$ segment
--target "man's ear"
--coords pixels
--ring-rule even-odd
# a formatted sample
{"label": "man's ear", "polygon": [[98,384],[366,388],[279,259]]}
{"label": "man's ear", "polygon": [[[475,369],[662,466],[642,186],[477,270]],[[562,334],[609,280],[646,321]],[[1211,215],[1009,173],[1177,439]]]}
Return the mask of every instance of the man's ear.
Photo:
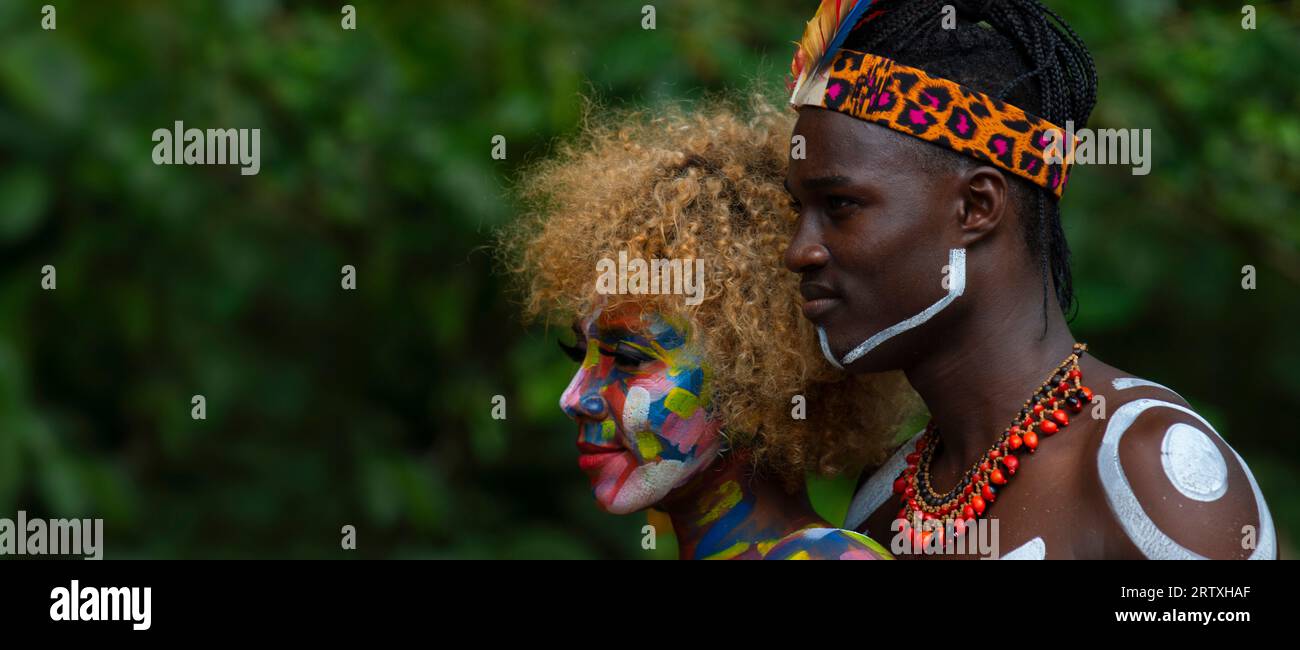
{"label": "man's ear", "polygon": [[961,209],[958,222],[962,232],[962,246],[968,247],[975,242],[985,238],[998,228],[1007,212],[1009,205],[1009,187],[1007,179],[1000,170],[989,166],[976,166],[960,176]]}

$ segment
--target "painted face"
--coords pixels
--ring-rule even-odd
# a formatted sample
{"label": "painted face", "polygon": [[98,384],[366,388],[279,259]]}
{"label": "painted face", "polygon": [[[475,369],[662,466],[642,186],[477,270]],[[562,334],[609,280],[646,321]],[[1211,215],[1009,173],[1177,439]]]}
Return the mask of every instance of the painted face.
{"label": "painted face", "polygon": [[561,409],[578,423],[579,466],[588,476],[598,505],[609,513],[624,514],[651,507],[714,460],[721,445],[720,423],[709,417],[709,374],[684,322],[668,320],[656,313],[643,314],[633,306],[609,314],[597,310],[576,324],[577,344],[565,351],[582,364],[560,399]]}
{"label": "painted face", "polygon": [[[802,108],[794,132],[806,138],[806,157],[791,160],[786,183],[799,213],[798,227],[784,258],[787,268],[802,275],[803,314],[824,331],[829,352],[838,360],[867,340],[925,311],[945,297],[944,274],[953,248],[961,248],[955,228],[944,222],[953,211],[945,202],[951,193],[942,191],[943,175],[924,167],[915,147],[927,144],[900,142],[905,136],[840,113],[816,108]],[[868,372],[902,367],[903,360],[925,343],[922,325],[889,339],[848,367],[853,372]]]}

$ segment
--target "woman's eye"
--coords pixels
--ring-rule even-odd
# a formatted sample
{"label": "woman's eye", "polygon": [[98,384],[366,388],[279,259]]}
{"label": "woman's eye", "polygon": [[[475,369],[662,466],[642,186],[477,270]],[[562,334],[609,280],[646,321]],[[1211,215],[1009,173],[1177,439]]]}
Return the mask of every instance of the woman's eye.
{"label": "woman's eye", "polygon": [[561,340],[562,341],[558,341],[559,346],[565,354],[567,356],[574,361],[580,363],[585,360],[586,354],[585,349],[576,344],[568,344]]}
{"label": "woman's eye", "polygon": [[617,366],[633,368],[638,367],[653,360],[651,356],[633,347],[623,343],[619,343],[610,354]]}

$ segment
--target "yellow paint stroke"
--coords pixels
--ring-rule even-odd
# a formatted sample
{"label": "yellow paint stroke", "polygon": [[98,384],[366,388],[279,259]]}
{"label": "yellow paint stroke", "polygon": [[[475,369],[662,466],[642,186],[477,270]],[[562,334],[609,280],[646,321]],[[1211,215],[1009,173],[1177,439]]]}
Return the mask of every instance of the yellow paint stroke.
{"label": "yellow paint stroke", "polygon": [[601,425],[601,437],[602,441],[609,441],[614,438],[616,430],[616,426],[613,420],[604,420]]}
{"label": "yellow paint stroke", "polygon": [[698,398],[693,393],[675,386],[669,392],[665,399],[664,405],[668,409],[682,419],[685,420],[691,417],[695,412],[699,405]]}
{"label": "yellow paint stroke", "polygon": [[812,559],[807,550],[801,550],[796,552],[785,558],[785,559],[790,560],[810,560]]}
{"label": "yellow paint stroke", "polygon": [[599,364],[600,352],[598,343],[594,340],[589,340],[588,345],[587,352],[582,364],[582,368],[587,369],[594,368]]}
{"label": "yellow paint stroke", "polygon": [[703,558],[707,560],[725,560],[734,558],[749,550],[750,544],[747,542],[739,542],[734,545],[717,553]]}
{"label": "yellow paint stroke", "polygon": [[855,531],[847,530],[840,531],[845,534],[848,538],[857,541],[883,557],[892,559],[892,554],[882,546],[874,540]]}
{"label": "yellow paint stroke", "polygon": [[644,459],[656,458],[663,449],[656,435],[652,432],[647,430],[636,434],[636,441],[640,455]]}
{"label": "yellow paint stroke", "polygon": [[718,487],[717,491],[714,495],[714,500],[698,521],[696,525],[703,526],[719,519],[739,503],[742,497],[741,489],[736,481],[727,481]]}

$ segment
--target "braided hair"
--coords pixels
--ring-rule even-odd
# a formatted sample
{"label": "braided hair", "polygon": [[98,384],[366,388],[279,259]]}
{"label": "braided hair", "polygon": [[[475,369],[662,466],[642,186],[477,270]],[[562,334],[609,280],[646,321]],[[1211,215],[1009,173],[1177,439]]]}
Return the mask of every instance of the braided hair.
{"label": "braided hair", "polygon": [[[1097,100],[1097,79],[1093,59],[1080,37],[1061,17],[1037,0],[879,0],[843,43],[845,48],[880,55],[961,84],[1007,102],[1060,126],[1071,120],[1080,127],[1085,124]],[[1048,305],[1049,287],[1053,285],[1060,309],[1068,316],[1074,303],[1069,250],[1061,224],[1059,203],[1049,192],[1017,177],[1009,177],[1013,199],[1018,206],[1024,238],[1030,253],[1039,263],[1042,278],[1044,314]],[[917,139],[917,147],[931,164],[974,166],[973,159]],[[948,6],[956,10],[956,28],[943,28],[952,13]]]}

